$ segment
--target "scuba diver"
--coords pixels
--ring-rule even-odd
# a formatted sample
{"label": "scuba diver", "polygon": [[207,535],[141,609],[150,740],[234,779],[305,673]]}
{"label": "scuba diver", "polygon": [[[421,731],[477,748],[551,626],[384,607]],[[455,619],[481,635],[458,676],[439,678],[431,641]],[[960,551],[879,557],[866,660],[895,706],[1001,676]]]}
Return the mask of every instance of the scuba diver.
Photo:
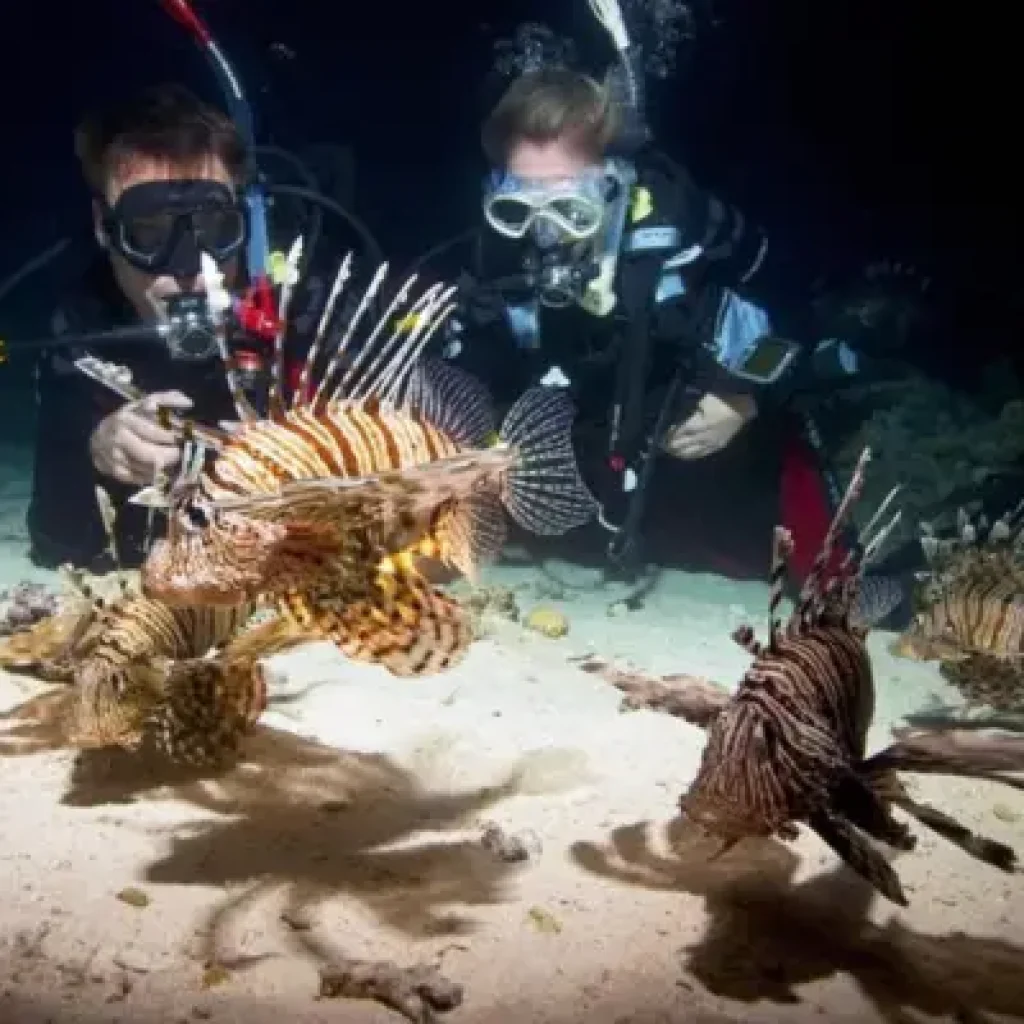
{"label": "scuba diver", "polygon": [[[56,338],[162,322],[194,305],[205,288],[200,275],[200,251],[213,255],[229,287],[242,281],[247,224],[240,197],[248,162],[246,146],[232,120],[179,86],[162,86],[84,120],[76,134],[76,151],[92,199],[94,234],[101,252],[55,313],[53,328]],[[186,333],[164,346],[141,346],[130,340],[104,345],[101,356],[129,368],[136,386],[151,393],[152,409],[141,410],[100,389],[77,370],[74,360],[89,351],[87,344],[45,349],[35,365],[38,415],[33,488],[28,517],[33,560],[42,565],[91,565],[108,545],[94,496],[97,483],[107,489],[118,506],[135,489],[176,464],[181,448],[153,418],[156,407],[187,410],[206,422],[233,417],[233,408],[212,334]],[[141,558],[146,512],[126,505],[119,519],[118,549],[129,565]]]}
{"label": "scuba diver", "polygon": [[[643,55],[629,36],[616,0],[590,0],[592,8],[615,46],[619,58],[602,83],[569,67],[546,30],[528,32],[517,75],[482,126],[483,149],[492,168],[483,195],[484,225],[471,236],[475,246],[473,271],[463,277],[462,305],[446,337],[442,354],[487,381],[501,396],[538,381],[570,387],[580,409],[579,456],[603,505],[602,523],[612,534],[608,553],[626,576],[637,569],[639,531],[655,458],[661,454],[692,464],[729,448],[752,421],[780,412],[787,425],[782,457],[782,518],[798,542],[792,565],[805,574],[831,517],[830,481],[822,471],[817,435],[787,411],[791,398],[810,379],[845,377],[858,369],[856,356],[844,343],[815,339],[808,313],[811,286],[799,288],[797,263],[739,210],[698,187],[686,171],[652,146],[643,115]],[[778,520],[773,507],[765,512],[765,529]]]}
{"label": "scuba diver", "polygon": [[[272,345],[283,334],[286,376],[294,378],[323,307],[325,283],[310,260],[322,233],[324,212],[335,214],[358,239],[370,272],[384,260],[379,247],[364,225],[333,197],[322,192],[315,176],[303,161],[279,147],[256,145],[252,114],[239,79],[209,31],[185,0],[160,0],[163,7],[206,55],[224,94],[227,113],[205,103],[180,85],[162,86],[84,120],[76,135],[76,152],[92,197],[93,235],[101,250],[54,315],[50,339],[7,342],[10,353],[30,353],[35,359],[38,412],[33,487],[27,520],[33,562],[51,568],[67,562],[96,571],[110,568],[111,549],[95,491],[102,486],[116,507],[115,540],[118,561],[127,568],[141,563],[149,531],[148,510],[126,502],[128,495],[177,463],[181,448],[159,424],[160,413],[186,409],[200,422],[216,423],[236,415],[223,370],[227,359],[251,404],[260,409],[266,400]],[[89,357],[124,366],[132,374],[121,398],[89,378]],[[301,235],[287,253],[271,249],[268,209],[276,198],[290,213],[288,242]],[[66,239],[31,261],[0,286],[0,298],[70,245]],[[214,306],[202,270],[202,259],[209,259],[229,297],[225,306]],[[293,172],[300,184],[269,181],[256,160],[265,157]],[[287,321],[274,288],[287,282],[290,299]],[[135,391],[151,392],[146,402],[131,401]],[[295,204],[303,205],[307,215],[296,225]]]}

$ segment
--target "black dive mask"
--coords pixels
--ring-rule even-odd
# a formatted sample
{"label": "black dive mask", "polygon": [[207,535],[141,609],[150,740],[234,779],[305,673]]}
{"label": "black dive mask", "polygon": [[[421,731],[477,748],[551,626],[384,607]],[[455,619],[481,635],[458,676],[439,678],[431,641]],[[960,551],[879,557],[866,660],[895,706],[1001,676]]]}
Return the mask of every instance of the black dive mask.
{"label": "black dive mask", "polygon": [[208,180],[162,180],[141,183],[125,189],[113,206],[104,208],[103,225],[112,247],[134,267],[150,275],[168,275],[179,279],[195,277],[201,272],[200,253],[205,250],[217,263],[224,263],[242,248],[247,238],[247,222],[243,208],[229,187],[220,182]]}

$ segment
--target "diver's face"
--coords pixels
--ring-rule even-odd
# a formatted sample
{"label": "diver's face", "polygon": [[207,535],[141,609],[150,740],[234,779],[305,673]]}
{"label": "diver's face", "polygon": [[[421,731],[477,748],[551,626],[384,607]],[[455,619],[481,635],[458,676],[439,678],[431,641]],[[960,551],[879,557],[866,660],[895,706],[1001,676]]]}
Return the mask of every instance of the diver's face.
{"label": "diver's face", "polygon": [[542,143],[524,140],[514,144],[509,151],[506,166],[507,171],[516,176],[541,183],[547,181],[553,182],[577,177],[601,167],[602,163],[580,152],[578,148],[563,140]]}
{"label": "diver's face", "polygon": [[[183,292],[201,292],[206,289],[201,274],[187,277],[177,277],[167,273],[149,274],[130,263],[108,243],[103,226],[103,211],[97,201],[94,205],[94,228],[98,242],[109,254],[115,279],[121,290],[145,323],[165,318],[168,299]],[[235,187],[232,177],[222,160],[212,155],[202,159],[198,163],[178,164],[141,155],[135,155],[125,160],[107,180],[104,197],[109,207],[113,207],[128,188],[145,183],[196,179],[217,182],[231,188]],[[233,257],[221,265],[225,287],[232,288],[238,277],[239,267],[238,257]]]}

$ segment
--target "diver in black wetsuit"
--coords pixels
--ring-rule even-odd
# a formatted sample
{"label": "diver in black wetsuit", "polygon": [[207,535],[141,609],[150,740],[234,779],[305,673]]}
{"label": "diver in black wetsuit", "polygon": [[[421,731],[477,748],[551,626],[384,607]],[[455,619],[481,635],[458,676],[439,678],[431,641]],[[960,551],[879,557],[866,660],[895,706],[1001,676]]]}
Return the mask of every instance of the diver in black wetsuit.
{"label": "diver in black wetsuit", "polygon": [[[446,340],[444,355],[480,376],[502,396],[544,379],[571,387],[584,428],[605,438],[581,437],[581,456],[605,508],[605,523],[618,533],[613,543],[633,540],[623,528],[658,452],[691,463],[727,449],[754,418],[778,410],[791,393],[797,367],[813,343],[808,325],[784,316],[788,297],[796,292],[794,262],[736,209],[699,188],[688,174],[649,144],[632,145],[622,156],[623,111],[609,89],[574,71],[557,68],[526,72],[511,85],[484,126],[484,148],[494,170],[484,196],[485,225],[478,236],[476,265],[461,316]],[[809,548],[816,548],[823,525],[815,520],[813,529],[795,523]],[[822,485],[817,520],[827,517],[827,498]]]}
{"label": "diver in black wetsuit", "polygon": [[[483,197],[484,225],[470,236],[476,249],[471,271],[463,276],[463,305],[444,341],[443,355],[480,376],[502,398],[540,381],[570,387],[580,409],[579,458],[604,507],[604,525],[613,532],[609,552],[622,564],[634,546],[655,459],[665,453],[684,465],[664,475],[686,481],[675,494],[686,499],[667,518],[679,541],[706,555],[717,545],[723,559],[699,565],[730,573],[741,562],[762,576],[771,526],[780,520],[792,529],[797,545],[791,563],[798,576],[806,573],[831,518],[834,484],[822,460],[818,434],[799,396],[893,370],[836,337],[826,337],[813,314],[811,281],[777,238],[770,239],[738,210],[698,187],[687,172],[651,145],[642,117],[640,55],[616,41],[620,60],[602,83],[556,62],[522,69],[485,123],[482,143],[493,170]],[[748,548],[734,560],[731,548]]]}
{"label": "diver in black wetsuit", "polygon": [[[76,149],[93,196],[95,236],[103,252],[55,314],[53,328],[56,335],[77,335],[158,320],[181,297],[201,293],[200,248],[214,256],[229,285],[243,273],[240,260],[248,229],[238,194],[246,166],[246,150],[231,120],[181,87],[156,87],[117,109],[87,119],[76,134]],[[75,370],[72,360],[86,353],[70,348],[50,348],[37,360],[38,419],[33,488],[28,517],[32,559],[45,567],[68,562],[87,567],[98,565],[107,542],[94,494],[97,485],[106,488],[118,507],[118,549],[124,564],[136,564],[142,557],[146,510],[124,504],[125,497],[177,462],[181,449],[153,417],[122,403]],[[130,368],[135,385],[154,394],[151,404],[186,410],[205,423],[235,417],[216,349],[185,353],[170,351],[165,345],[105,344],[99,356]]]}

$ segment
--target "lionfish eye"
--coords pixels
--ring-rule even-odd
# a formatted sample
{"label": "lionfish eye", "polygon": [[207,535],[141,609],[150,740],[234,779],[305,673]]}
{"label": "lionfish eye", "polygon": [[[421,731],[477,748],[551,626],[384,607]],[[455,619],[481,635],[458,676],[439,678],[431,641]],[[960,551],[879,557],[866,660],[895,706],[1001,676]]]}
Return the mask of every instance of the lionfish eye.
{"label": "lionfish eye", "polygon": [[199,505],[191,504],[186,508],[185,513],[189,523],[193,527],[197,529],[205,529],[211,525],[210,517],[205,509]]}

